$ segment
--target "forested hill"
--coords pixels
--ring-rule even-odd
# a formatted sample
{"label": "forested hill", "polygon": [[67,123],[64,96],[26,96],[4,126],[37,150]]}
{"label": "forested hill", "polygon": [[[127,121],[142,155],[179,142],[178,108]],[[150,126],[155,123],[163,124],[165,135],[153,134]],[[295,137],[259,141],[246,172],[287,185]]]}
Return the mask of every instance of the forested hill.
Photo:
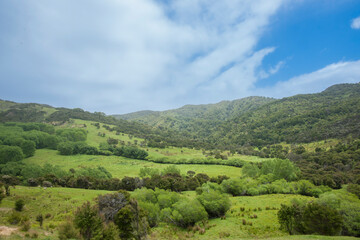
{"label": "forested hill", "polygon": [[79,108],[72,109],[64,108],[55,108],[45,104],[29,103],[17,103],[9,101],[0,100],[0,122],[45,122],[53,124],[62,124],[72,119],[88,120],[106,124],[114,125],[116,131],[129,134],[141,138],[145,139],[152,143],[162,146],[163,145],[183,146],[196,147],[201,147],[203,144],[187,136],[178,133],[173,130],[165,129],[161,127],[152,127],[142,123],[127,121],[128,120],[116,119],[111,116],[107,116],[103,113],[97,112],[92,113]]}
{"label": "forested hill", "polygon": [[226,145],[240,145],[249,144],[257,146],[282,142],[294,143],[309,142],[331,138],[343,138],[349,136],[356,137],[360,137],[360,83],[355,84],[342,84],[333,86],[320,93],[312,94],[298,95],[277,100],[262,106],[254,110],[224,122],[209,138],[210,142],[219,141]]}
{"label": "forested hill", "polygon": [[159,126],[173,129],[184,132],[187,134],[197,133],[193,135],[196,138],[206,138],[210,131],[216,131],[216,129],[222,122],[252,111],[265,104],[275,101],[273,98],[259,97],[248,97],[232,101],[223,101],[215,104],[193,105],[186,105],[178,109],[170,110],[161,112],[151,111],[142,111],[121,115],[114,115],[115,118],[131,120],[143,123],[152,126]]}
{"label": "forested hill", "polygon": [[349,137],[358,138],[360,134],[360,83],[355,84],[341,84],[330,87],[321,93],[298,95],[277,100],[263,97],[251,97],[233,101],[224,101],[216,104],[202,105],[187,105],[178,109],[161,112],[143,111],[119,117],[134,120],[117,119],[99,112],[91,113],[80,109],[54,108],[48,105],[30,103],[24,104],[0,100],[0,122],[16,121],[21,122],[41,122],[58,123],[65,122],[71,119],[78,119],[96,121],[100,123],[115,125],[118,131],[149,140],[150,145],[159,147],[167,145],[192,147],[236,149],[240,146],[246,145],[261,146],[283,142],[294,143],[309,142],[333,138],[342,138]]}
{"label": "forested hill", "polygon": [[359,137],[360,133],[360,83],[355,84],[341,84],[332,86],[320,93],[298,95],[277,100],[268,98],[256,97],[246,98],[230,102],[221,102],[216,104],[192,106],[188,105],[178,109],[161,112],[146,111],[119,116],[117,118],[124,118],[149,124],[153,126],[160,126],[177,130],[219,146],[234,147],[246,144],[261,146],[285,141],[291,143],[308,142],[330,138],[343,138],[348,136]]}

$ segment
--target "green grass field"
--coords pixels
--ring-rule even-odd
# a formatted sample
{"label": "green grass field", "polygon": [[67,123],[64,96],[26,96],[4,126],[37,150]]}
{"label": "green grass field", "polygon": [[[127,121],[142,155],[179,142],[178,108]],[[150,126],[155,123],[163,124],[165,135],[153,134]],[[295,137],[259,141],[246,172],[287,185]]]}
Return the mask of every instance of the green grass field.
{"label": "green grass field", "polygon": [[[16,188],[11,188],[11,196],[4,198],[0,205],[0,225],[4,226],[15,227],[10,225],[7,221],[7,218],[13,210],[15,201],[21,198],[25,200],[25,204],[24,209],[21,213],[22,216],[28,216],[31,223],[31,228],[29,232],[27,232],[30,236],[36,232],[41,239],[46,237],[46,235],[50,235],[50,239],[54,239],[58,238],[52,234],[56,234],[56,229],[58,225],[73,215],[74,210],[85,202],[88,201],[92,201],[99,195],[109,193],[108,191],[62,188],[52,188],[30,187],[16,186]],[[36,220],[36,215],[42,214],[45,218],[42,229],[39,224]],[[23,239],[25,233],[17,230],[18,234],[7,239]]]}
{"label": "green grass field", "polygon": [[[112,156],[75,155],[69,156],[60,155],[54,150],[44,149],[36,150],[35,156],[23,160],[25,163],[43,165],[47,163],[60,166],[63,170],[68,170],[72,168],[76,169],[82,167],[93,167],[102,166],[106,168],[114,177],[121,178],[125,176],[136,177],[139,173],[141,168],[148,167],[155,168],[161,170],[171,165],[172,164],[160,164],[147,161],[130,159],[122,157]],[[236,177],[241,176],[241,168],[233,167],[229,166],[215,165],[182,164],[181,164],[175,165],[180,169],[182,174],[186,174],[190,170],[194,171],[197,173],[205,173],[211,176],[226,175],[230,177]]]}
{"label": "green grass field", "polygon": [[[262,239],[283,240],[287,239],[300,240],[322,239],[327,240],[348,240],[357,238],[343,237],[305,236],[289,236],[285,233],[279,230],[279,225],[277,221],[277,210],[282,203],[287,203],[294,198],[298,198],[310,200],[312,198],[296,195],[267,195],[251,197],[231,197],[232,206],[226,215],[226,220],[216,219],[209,220],[205,234],[201,235],[197,232],[190,231],[163,224],[153,229],[149,237],[151,240],[160,239],[197,239],[201,240],[206,239]],[[0,239],[14,240],[17,239],[31,239],[25,238],[25,234],[32,236],[36,233],[39,237],[35,239],[57,239],[57,226],[71,216],[76,208],[81,205],[86,201],[93,201],[98,195],[109,193],[108,191],[89,190],[65,188],[48,188],[46,189],[37,187],[33,188],[28,187],[16,186],[16,188],[11,188],[11,196],[4,199],[0,205],[0,225],[15,228],[7,223],[7,217],[11,214],[15,201],[20,198],[25,199],[25,206],[22,214],[30,217],[31,227],[29,232],[24,232],[17,230],[14,235],[8,237],[0,236]],[[36,219],[37,214],[49,215],[44,221],[42,229]],[[183,194],[191,198],[197,197],[195,192],[184,192]],[[243,225],[243,218],[247,223],[251,222],[252,224]],[[245,207],[245,211],[241,211],[241,207]],[[256,214],[258,218],[250,218]]]}

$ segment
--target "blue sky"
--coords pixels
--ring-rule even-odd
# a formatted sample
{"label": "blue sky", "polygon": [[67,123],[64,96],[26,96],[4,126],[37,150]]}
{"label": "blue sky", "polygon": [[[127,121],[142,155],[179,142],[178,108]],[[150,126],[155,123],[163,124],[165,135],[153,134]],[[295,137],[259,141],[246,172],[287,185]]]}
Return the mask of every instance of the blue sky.
{"label": "blue sky", "polygon": [[60,1],[50,0],[27,1],[23,0],[1,0],[0,5],[0,98],[13,101],[46,103],[58,107],[78,107],[91,111],[100,111],[109,114],[124,113],[147,109],[154,110],[163,110],[180,107],[186,104],[204,104],[256,95],[280,98],[297,94],[319,92],[334,84],[360,82],[360,1],[356,0],[221,0],[131,0],[64,0]]}

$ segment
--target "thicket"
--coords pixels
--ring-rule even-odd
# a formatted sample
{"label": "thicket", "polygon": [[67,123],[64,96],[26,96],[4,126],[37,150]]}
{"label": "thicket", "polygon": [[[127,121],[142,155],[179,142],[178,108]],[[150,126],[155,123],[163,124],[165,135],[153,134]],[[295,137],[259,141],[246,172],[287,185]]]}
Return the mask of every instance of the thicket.
{"label": "thicket", "polygon": [[[84,239],[90,240],[91,239],[107,239],[111,240],[122,239],[135,239],[139,240],[147,238],[149,227],[144,210],[139,205],[135,199],[130,198],[130,194],[125,191],[120,191],[113,194],[100,195],[96,200],[97,204],[92,206],[89,201],[85,203],[75,211],[73,220],[64,224],[59,227],[59,235],[60,239],[76,238],[79,234]],[[71,225],[75,226],[75,230],[72,226]]]}
{"label": "thicket", "polygon": [[309,202],[302,202],[294,199],[290,205],[282,205],[278,213],[278,219],[282,229],[286,231],[290,234],[310,234],[335,235],[360,236],[360,200],[354,195],[343,189],[341,190],[328,192],[321,195],[319,199]]}

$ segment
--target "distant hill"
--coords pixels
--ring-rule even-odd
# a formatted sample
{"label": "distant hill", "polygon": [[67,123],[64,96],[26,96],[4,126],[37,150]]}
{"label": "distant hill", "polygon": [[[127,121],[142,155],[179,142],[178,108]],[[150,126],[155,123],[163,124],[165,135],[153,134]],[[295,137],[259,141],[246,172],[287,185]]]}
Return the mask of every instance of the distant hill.
{"label": "distant hill", "polygon": [[[232,101],[223,101],[215,104],[193,105],[186,105],[178,109],[170,110],[161,112],[157,111],[143,111],[121,115],[114,115],[115,118],[135,121],[147,124],[151,126],[169,128],[188,134],[196,138],[203,138],[209,136],[210,131],[216,130],[215,128],[225,121],[248,112],[252,111],[265,104],[275,101],[273,98],[259,97],[249,97]],[[196,136],[192,134],[196,132]]]}
{"label": "distant hill", "polygon": [[168,128],[182,132],[195,138],[199,138],[211,144],[234,147],[246,144],[261,146],[285,141],[291,143],[308,142],[332,138],[343,138],[349,136],[360,137],[360,83],[355,84],[341,84],[332,86],[320,93],[312,94],[302,94],[277,100],[272,98],[252,97],[231,101],[224,101],[216,104],[200,105],[187,105],[178,109],[160,112],[144,111],[123,115],[114,116],[119,119],[126,119],[148,124],[154,126]]}
{"label": "distant hill", "polygon": [[163,146],[168,145],[193,147],[234,149],[244,145],[261,146],[283,142],[292,143],[302,143],[334,138],[344,138],[349,137],[356,138],[360,137],[360,83],[355,84],[341,84],[332,86],[320,93],[312,94],[303,94],[281,99],[276,99],[261,97],[250,97],[232,101],[224,101],[215,104],[199,105],[187,105],[178,109],[160,112],[150,111],[142,111],[123,115],[107,116],[103,113],[98,112],[92,113],[80,109],[54,108],[48,105],[32,103],[18,103],[0,100],[0,122],[18,121],[23,122],[64,122],[70,119],[78,119],[96,121],[101,123],[115,125],[122,132],[134,135],[148,140],[152,146]]}
{"label": "distant hill", "polygon": [[46,122],[54,124],[61,124],[70,120],[71,119],[77,119],[94,121],[105,124],[115,125],[117,131],[145,139],[161,146],[171,145],[174,146],[180,146],[199,147],[203,145],[195,140],[185,136],[173,130],[164,129],[163,127],[154,127],[143,124],[144,123],[133,122],[121,119],[116,119],[111,116],[107,116],[103,113],[97,112],[92,113],[79,108],[72,109],[64,108],[55,108],[48,105],[33,103],[17,103],[9,101],[0,100],[0,122]]}

